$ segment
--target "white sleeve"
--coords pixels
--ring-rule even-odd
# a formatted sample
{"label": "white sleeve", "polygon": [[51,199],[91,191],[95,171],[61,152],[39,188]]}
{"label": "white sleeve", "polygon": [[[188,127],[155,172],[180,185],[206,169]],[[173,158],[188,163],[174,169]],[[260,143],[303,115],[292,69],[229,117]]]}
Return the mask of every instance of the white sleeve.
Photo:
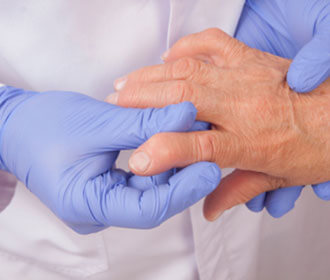
{"label": "white sleeve", "polygon": [[10,174],[4,171],[0,170],[0,212],[6,208],[6,207],[10,202],[14,194],[15,190],[16,182],[16,178]]}

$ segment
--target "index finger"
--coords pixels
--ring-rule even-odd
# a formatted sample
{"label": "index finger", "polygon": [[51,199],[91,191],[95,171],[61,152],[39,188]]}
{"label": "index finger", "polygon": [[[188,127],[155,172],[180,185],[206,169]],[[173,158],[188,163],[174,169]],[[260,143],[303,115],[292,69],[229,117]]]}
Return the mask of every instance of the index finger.
{"label": "index finger", "polygon": [[220,78],[220,75],[219,68],[213,65],[207,64],[202,61],[187,57],[183,57],[175,61],[172,61],[164,64],[149,66],[144,67],[133,72],[124,77],[117,79],[114,83],[114,88],[118,91],[120,91],[134,83],[155,83],[176,80],[185,80],[197,83],[201,85],[207,85],[211,87],[215,86]]}

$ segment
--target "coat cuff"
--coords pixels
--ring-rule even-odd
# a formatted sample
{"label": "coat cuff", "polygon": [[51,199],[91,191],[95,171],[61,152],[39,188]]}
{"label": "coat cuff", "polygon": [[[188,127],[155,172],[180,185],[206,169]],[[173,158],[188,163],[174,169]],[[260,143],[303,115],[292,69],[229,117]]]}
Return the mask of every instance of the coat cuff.
{"label": "coat cuff", "polygon": [[16,184],[16,178],[12,175],[4,171],[0,170],[0,212],[6,208],[9,204],[14,195]]}

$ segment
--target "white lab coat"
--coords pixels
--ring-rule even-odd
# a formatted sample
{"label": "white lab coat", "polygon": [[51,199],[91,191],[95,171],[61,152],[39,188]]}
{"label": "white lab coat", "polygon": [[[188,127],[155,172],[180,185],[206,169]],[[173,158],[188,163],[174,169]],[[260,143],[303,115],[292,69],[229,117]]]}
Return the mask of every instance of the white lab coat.
{"label": "white lab coat", "polygon": [[[88,279],[183,280],[222,280],[329,279],[330,271],[330,225],[327,218],[330,214],[330,205],[317,199],[305,191],[295,210],[281,220],[270,219],[266,213],[252,214],[243,205],[227,212],[216,223],[208,223],[202,218],[201,202],[152,230],[135,230],[110,228],[100,233],[84,236],[78,235],[65,226],[32,194],[19,182],[13,200],[0,215],[0,280],[37,280]],[[178,39],[187,34],[211,27],[218,27],[233,35],[243,4],[244,0],[91,0],[0,0],[0,82],[38,91],[51,90],[69,90],[85,93],[102,100],[113,91],[112,82],[117,78],[142,66],[160,63],[160,55]],[[128,154],[121,156],[121,162],[125,164]]]}

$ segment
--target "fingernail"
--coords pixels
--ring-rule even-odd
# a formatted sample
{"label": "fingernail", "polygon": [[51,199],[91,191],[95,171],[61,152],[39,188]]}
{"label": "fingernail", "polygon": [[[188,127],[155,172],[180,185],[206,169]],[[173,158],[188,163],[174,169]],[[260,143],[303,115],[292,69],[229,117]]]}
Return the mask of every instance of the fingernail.
{"label": "fingernail", "polygon": [[123,89],[127,81],[127,77],[122,77],[117,79],[116,79],[114,83],[114,86],[117,91],[119,91]]}
{"label": "fingernail", "polygon": [[167,59],[169,55],[170,51],[170,49],[169,49],[163,53],[161,57],[161,58],[163,61]]}
{"label": "fingernail", "polygon": [[144,152],[138,152],[134,154],[133,154],[129,160],[129,165],[132,170],[140,172],[146,172],[151,162],[149,156]]}
{"label": "fingernail", "polygon": [[116,105],[118,103],[118,99],[119,95],[118,92],[114,92],[116,93],[113,93],[107,96],[109,97],[106,98],[106,102],[108,102],[108,103]]}

